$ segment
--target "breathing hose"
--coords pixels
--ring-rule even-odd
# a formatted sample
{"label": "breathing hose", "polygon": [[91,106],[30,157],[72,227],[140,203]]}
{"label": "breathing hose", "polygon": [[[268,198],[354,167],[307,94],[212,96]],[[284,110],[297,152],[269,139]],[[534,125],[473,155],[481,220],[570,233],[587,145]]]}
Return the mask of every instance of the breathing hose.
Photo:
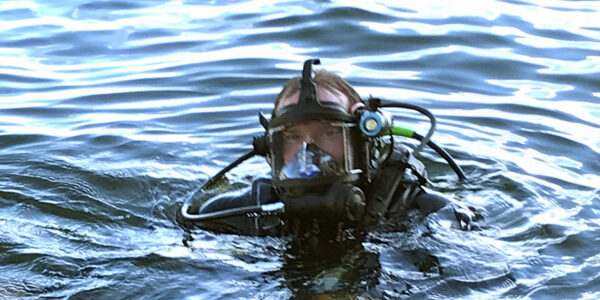
{"label": "breathing hose", "polygon": [[182,217],[189,221],[208,221],[227,217],[238,216],[246,214],[258,214],[262,215],[267,214],[281,214],[285,212],[285,208],[283,202],[275,202],[273,203],[264,204],[260,205],[239,207],[211,212],[198,214],[192,214],[188,213],[189,207],[190,207],[189,203],[184,203],[181,209],[181,213]]}
{"label": "breathing hose", "polygon": [[[180,213],[183,218],[189,221],[208,221],[227,217],[236,216],[247,214],[280,214],[284,213],[284,204],[281,202],[270,203],[261,205],[246,206],[199,214],[189,214],[190,203],[186,202],[182,206]],[[231,163],[219,172],[213,176],[200,187],[198,191],[205,189],[216,182],[218,180],[226,173],[244,161],[258,154],[258,151],[252,150]]]}
{"label": "breathing hose", "polygon": [[234,168],[241,163],[257,154],[257,153],[254,149],[239,158],[235,161],[231,163],[223,169],[213,176],[206,182],[202,185],[200,189],[204,189],[215,183],[219,178],[229,171]]}
{"label": "breathing hose", "polygon": [[[461,168],[454,160],[451,155],[442,148],[433,142],[431,138],[436,128],[436,118],[430,111],[422,107],[411,104],[399,102],[384,102],[379,98],[369,98],[367,105],[367,109],[360,113],[361,117],[359,123],[361,131],[366,135],[371,137],[390,134],[396,136],[402,136],[419,140],[420,144],[413,150],[413,154],[416,158],[425,145],[429,146],[444,158],[458,176],[460,180],[465,180],[466,176]],[[384,113],[378,109],[383,107],[402,108],[414,110],[428,117],[430,121],[430,128],[426,136],[423,136],[410,129],[393,125],[392,116],[388,113]]]}
{"label": "breathing hose", "polygon": [[430,121],[430,128],[426,136],[420,140],[421,143],[417,146],[413,152],[414,157],[418,157],[420,152],[423,148],[429,142],[431,137],[435,131],[437,122],[434,115],[428,110],[419,106],[414,105],[406,103],[398,103],[388,102],[386,103],[382,103],[380,107],[388,107],[401,108],[405,108],[417,111],[424,115],[428,117]]}

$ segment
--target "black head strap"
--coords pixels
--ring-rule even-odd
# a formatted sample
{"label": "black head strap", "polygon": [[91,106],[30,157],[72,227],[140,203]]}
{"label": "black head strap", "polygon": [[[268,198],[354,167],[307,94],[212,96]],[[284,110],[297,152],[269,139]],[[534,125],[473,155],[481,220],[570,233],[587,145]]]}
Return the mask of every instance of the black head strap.
{"label": "black head strap", "polygon": [[321,106],[317,98],[317,89],[316,85],[313,81],[312,74],[312,66],[313,64],[317,65],[321,63],[319,59],[309,59],[304,62],[301,81],[300,86],[300,93],[299,98],[298,105],[303,106],[310,106],[314,105]]}

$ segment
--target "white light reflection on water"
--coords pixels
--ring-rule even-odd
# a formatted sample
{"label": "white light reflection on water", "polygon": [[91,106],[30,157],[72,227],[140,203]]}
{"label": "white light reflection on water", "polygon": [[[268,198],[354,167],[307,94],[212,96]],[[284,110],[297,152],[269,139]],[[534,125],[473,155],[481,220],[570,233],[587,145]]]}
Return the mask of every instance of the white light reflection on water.
{"label": "white light reflection on water", "polygon": [[530,80],[487,80],[488,83],[508,88],[516,89],[517,91],[513,93],[516,98],[523,97],[529,99],[554,99],[558,92],[573,90],[575,88],[571,85],[559,84],[554,83]]}

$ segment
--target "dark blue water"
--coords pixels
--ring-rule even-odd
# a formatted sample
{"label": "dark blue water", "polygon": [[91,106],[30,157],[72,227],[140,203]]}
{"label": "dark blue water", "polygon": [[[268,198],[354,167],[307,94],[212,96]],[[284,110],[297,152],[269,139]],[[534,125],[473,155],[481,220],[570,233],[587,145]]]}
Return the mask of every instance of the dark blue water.
{"label": "dark blue water", "polygon": [[[596,299],[600,297],[600,33],[599,1],[377,1],[366,4],[322,1],[81,1],[2,1],[0,11],[0,298],[147,299],[302,299],[320,295],[342,298],[451,298]],[[176,211],[201,183],[250,148],[252,137],[261,133],[257,112],[270,112],[274,98],[287,78],[298,75],[304,59],[320,56],[324,68],[346,77],[364,97],[371,95],[425,106],[438,116],[438,129],[433,138],[453,155],[472,181],[463,184],[430,148],[423,153],[435,189],[483,212],[482,229],[466,233],[435,217],[396,233],[374,232],[358,249],[341,259],[335,255],[304,267],[288,251],[285,239],[221,235],[199,230],[187,234],[175,221]],[[262,158],[254,158],[229,174],[231,187],[242,187],[270,171]],[[429,123],[416,115],[394,110],[396,122],[425,134]]]}

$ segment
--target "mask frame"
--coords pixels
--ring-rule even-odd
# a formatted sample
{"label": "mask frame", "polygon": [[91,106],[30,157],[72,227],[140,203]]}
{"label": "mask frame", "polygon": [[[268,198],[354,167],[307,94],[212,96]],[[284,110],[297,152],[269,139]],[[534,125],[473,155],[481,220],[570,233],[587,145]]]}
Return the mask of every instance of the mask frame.
{"label": "mask frame", "polygon": [[343,153],[344,157],[342,163],[337,162],[338,167],[335,174],[320,174],[312,178],[287,178],[283,171],[286,165],[283,158],[285,149],[284,134],[286,127],[282,125],[274,128],[269,128],[267,134],[267,138],[270,145],[269,162],[272,168],[272,183],[276,188],[297,190],[302,187],[309,189],[320,186],[329,185],[337,181],[352,183],[358,182],[365,171],[361,168],[365,165],[363,161],[365,159],[360,151],[352,146],[362,141],[358,127],[356,123],[337,122],[331,122],[331,125],[341,129],[343,138]]}
{"label": "mask frame", "polygon": [[[358,117],[348,112],[346,108],[335,102],[318,100],[318,89],[313,79],[312,65],[321,64],[319,59],[312,59],[304,62],[303,70],[299,88],[300,92],[298,102],[282,107],[278,111],[274,110],[270,122],[265,119],[266,139],[269,162],[272,169],[272,182],[275,188],[281,192],[288,193],[292,188],[296,193],[302,186],[306,189],[330,184],[336,181],[358,183],[364,175],[368,174],[368,162],[365,154],[361,153],[362,147],[354,147],[366,143],[364,136],[360,134],[358,126]],[[309,121],[321,121],[330,122],[344,128],[344,173],[337,176],[328,176],[311,179],[282,179],[279,171],[283,165],[282,156],[282,142],[277,133],[292,125]]]}

